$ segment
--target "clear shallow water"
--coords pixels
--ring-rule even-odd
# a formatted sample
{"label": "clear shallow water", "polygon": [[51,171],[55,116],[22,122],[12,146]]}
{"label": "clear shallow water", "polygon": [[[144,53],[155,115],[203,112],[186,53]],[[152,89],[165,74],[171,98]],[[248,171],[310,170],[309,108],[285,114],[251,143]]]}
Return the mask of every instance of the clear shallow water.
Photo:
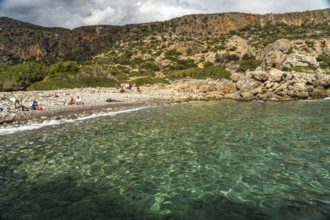
{"label": "clear shallow water", "polygon": [[43,219],[96,219],[253,219],[330,219],[330,101],[270,103],[222,101],[215,102],[183,104],[165,107],[148,109],[119,115],[102,117],[5,135],[0,137],[0,219]]}

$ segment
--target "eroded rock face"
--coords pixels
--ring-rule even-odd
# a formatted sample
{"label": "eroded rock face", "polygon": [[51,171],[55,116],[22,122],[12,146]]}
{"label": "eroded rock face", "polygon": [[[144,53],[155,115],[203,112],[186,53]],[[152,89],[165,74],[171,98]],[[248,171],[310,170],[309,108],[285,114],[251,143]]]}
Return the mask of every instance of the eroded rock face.
{"label": "eroded rock face", "polygon": [[285,72],[274,69],[268,73],[261,71],[253,71],[245,74],[241,74],[237,81],[238,75],[233,76],[236,81],[237,91],[242,98],[242,100],[253,100],[257,99],[266,100],[284,100],[307,99],[318,99],[327,97],[329,95],[330,81],[330,75],[320,74],[316,74],[292,72]]}
{"label": "eroded rock face", "polygon": [[282,64],[286,58],[286,54],[291,50],[292,46],[291,42],[289,40],[285,39],[281,39],[276,41],[265,49],[264,55],[262,57],[263,63],[262,61],[261,67],[265,70],[269,70],[273,68],[282,69],[283,65]]}
{"label": "eroded rock face", "polygon": [[278,101],[285,100],[308,99],[321,99],[329,96],[330,92],[330,75],[326,74],[318,73],[287,72],[276,69],[271,69],[269,72],[259,69],[255,71],[249,71],[245,73],[233,73],[231,76],[231,81],[237,87],[236,95],[228,95],[225,97],[241,100],[274,100]]}
{"label": "eroded rock face", "polygon": [[225,46],[226,51],[227,51],[231,54],[235,54],[239,56],[239,57],[243,57],[245,55],[251,56],[255,56],[256,52],[254,48],[250,46],[247,40],[242,38],[238,36],[234,36],[230,38]]}
{"label": "eroded rock face", "polygon": [[302,66],[306,67],[309,66],[318,67],[319,65],[315,57],[305,54],[298,52],[294,53],[292,53],[286,56],[284,61],[282,65],[284,67],[288,67],[288,68],[296,66]]}

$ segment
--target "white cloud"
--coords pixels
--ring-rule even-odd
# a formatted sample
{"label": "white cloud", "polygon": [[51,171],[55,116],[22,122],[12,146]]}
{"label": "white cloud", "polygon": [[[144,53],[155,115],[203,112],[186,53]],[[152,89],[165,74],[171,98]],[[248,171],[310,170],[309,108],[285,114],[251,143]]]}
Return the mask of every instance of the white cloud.
{"label": "white cloud", "polygon": [[188,14],[211,13],[231,12],[232,11],[238,12],[259,13],[276,13],[311,10],[330,7],[326,0],[236,0],[141,0],[137,1],[127,0],[114,1],[104,0],[13,0],[4,0],[2,7],[0,10],[0,16],[6,16],[44,26],[56,26],[72,28],[78,26],[100,24],[108,24],[119,25],[146,22],[155,21],[161,21]]}

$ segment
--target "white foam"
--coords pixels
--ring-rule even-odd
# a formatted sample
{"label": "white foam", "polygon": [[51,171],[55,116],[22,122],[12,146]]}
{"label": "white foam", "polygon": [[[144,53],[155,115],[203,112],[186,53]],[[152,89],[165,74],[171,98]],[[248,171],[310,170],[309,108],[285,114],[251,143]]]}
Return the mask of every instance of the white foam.
{"label": "white foam", "polygon": [[116,116],[114,115],[125,113],[132,112],[144,109],[150,107],[141,107],[139,108],[131,109],[118,111],[116,112],[104,112],[93,114],[88,116],[82,117],[75,119],[55,120],[48,120],[41,122],[43,123],[26,124],[22,126],[17,127],[5,128],[0,129],[0,136],[2,135],[6,135],[15,133],[15,132],[31,130],[39,129],[46,126],[50,126],[73,122],[76,121],[81,121],[104,116]]}

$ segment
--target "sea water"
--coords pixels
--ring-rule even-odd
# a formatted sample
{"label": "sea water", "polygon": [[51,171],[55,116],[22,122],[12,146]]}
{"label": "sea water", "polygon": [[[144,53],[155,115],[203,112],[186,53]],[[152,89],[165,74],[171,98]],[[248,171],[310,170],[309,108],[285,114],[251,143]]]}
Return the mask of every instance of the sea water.
{"label": "sea water", "polygon": [[220,101],[218,102],[200,102],[158,107],[115,115],[105,116],[59,124],[54,124],[37,129],[22,131],[0,136],[0,220],[50,220],[54,219],[66,220],[146,219],[330,219],[330,101],[264,102],[250,102]]}

